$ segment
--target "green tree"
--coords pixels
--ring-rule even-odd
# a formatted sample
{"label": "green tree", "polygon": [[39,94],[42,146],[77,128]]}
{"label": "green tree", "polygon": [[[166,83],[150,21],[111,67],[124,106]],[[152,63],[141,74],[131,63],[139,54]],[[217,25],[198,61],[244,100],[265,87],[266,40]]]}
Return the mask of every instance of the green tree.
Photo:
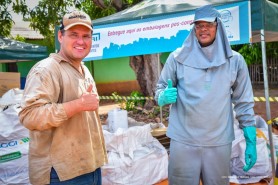
{"label": "green tree", "polygon": [[[254,64],[261,64],[262,58],[261,44],[259,43],[253,43],[255,44],[250,44],[236,45],[232,46],[232,48],[242,54],[247,64],[247,65]],[[278,43],[276,42],[269,42],[271,43],[266,43],[266,53],[267,57],[277,57],[278,55]]]}
{"label": "green tree", "polygon": [[12,3],[12,11],[14,11],[16,13],[22,13],[24,16],[28,10],[26,5],[25,0],[17,0],[16,2],[12,2],[12,0],[0,0],[0,27],[1,27],[0,31],[0,35],[5,36],[9,36],[10,34],[11,29],[14,23],[13,19],[12,18],[11,13],[8,9],[8,8]]}
{"label": "green tree", "polygon": [[9,5],[12,3],[12,11],[18,14],[22,14],[24,20],[30,22],[30,27],[34,30],[39,32],[47,41],[47,45],[54,47],[54,36],[55,26],[60,24],[60,21],[65,13],[76,8],[81,10],[89,14],[92,19],[96,19],[110,15],[130,6],[139,1],[137,0],[128,0],[124,1],[120,0],[40,0],[38,4],[35,8],[31,9],[27,6],[25,0],[0,0],[0,25],[2,29],[0,29],[0,35],[9,37],[11,29],[14,23],[12,18],[11,13],[8,9]]}

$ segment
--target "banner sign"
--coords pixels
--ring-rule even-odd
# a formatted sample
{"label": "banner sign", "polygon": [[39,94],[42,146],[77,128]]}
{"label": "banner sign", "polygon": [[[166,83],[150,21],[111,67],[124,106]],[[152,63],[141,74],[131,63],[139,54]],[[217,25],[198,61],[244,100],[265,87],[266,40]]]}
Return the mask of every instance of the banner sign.
{"label": "banner sign", "polygon": [[[151,18],[139,20],[122,22],[118,23],[99,26],[94,26],[93,41],[91,51],[84,61],[96,60],[122,57],[165,52],[170,52],[181,46],[184,41],[193,27],[194,26],[189,24],[194,20],[194,10],[172,14],[165,16],[159,16]],[[249,43],[251,36],[251,21],[249,0],[248,1],[240,2],[216,7],[221,14],[222,21],[225,26],[228,39],[231,45],[238,44]]]}

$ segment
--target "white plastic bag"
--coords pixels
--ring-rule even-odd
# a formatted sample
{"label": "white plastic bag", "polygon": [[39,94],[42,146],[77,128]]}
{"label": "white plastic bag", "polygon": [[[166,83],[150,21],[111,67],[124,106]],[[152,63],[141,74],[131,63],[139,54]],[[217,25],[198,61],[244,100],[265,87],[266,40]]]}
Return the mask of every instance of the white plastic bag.
{"label": "white plastic bag", "polygon": [[270,178],[272,175],[270,152],[267,146],[269,141],[268,138],[268,132],[266,123],[263,124],[261,119],[256,118],[256,121],[260,120],[260,124],[257,124],[257,138],[256,144],[257,154],[257,160],[255,164],[248,172],[244,172],[242,168],[245,164],[245,154],[246,142],[244,137],[243,132],[238,126],[238,122],[236,119],[235,122],[234,128],[235,130],[235,139],[232,144],[231,165],[231,173],[230,182],[235,183],[241,184],[254,183],[258,182],[262,179],[266,178]]}
{"label": "white plastic bag", "polygon": [[168,155],[166,150],[159,142],[156,138],[153,137],[152,138],[150,124],[142,126],[136,126],[128,128],[127,130],[119,129],[114,133],[109,132],[104,130],[104,135],[107,149],[108,153],[108,164],[102,167],[102,171],[103,185],[132,185],[153,184],[168,178]]}
{"label": "white plastic bag", "polygon": [[8,140],[19,139],[26,137],[29,137],[29,132],[19,121],[18,114],[21,109],[20,105],[18,104],[14,104],[16,105],[11,105],[7,106],[4,110],[0,111],[0,141],[4,141]]}
{"label": "white plastic bag", "polygon": [[19,88],[13,88],[15,89],[11,89],[4,94],[2,95],[4,96],[0,97],[0,109],[2,106],[2,108],[8,105],[20,104],[23,94],[23,90],[17,89]]}
{"label": "white plastic bag", "polygon": [[28,163],[29,143],[29,131],[19,122],[18,113],[21,109],[19,104],[22,91],[16,91],[12,89],[3,95],[0,101],[0,107],[6,107],[0,111],[0,184],[17,185],[29,185]]}
{"label": "white plastic bag", "polygon": [[29,138],[28,137],[16,140],[0,141],[1,145],[0,152],[0,184],[15,185],[30,185],[28,172],[29,171],[28,162],[29,142]]}

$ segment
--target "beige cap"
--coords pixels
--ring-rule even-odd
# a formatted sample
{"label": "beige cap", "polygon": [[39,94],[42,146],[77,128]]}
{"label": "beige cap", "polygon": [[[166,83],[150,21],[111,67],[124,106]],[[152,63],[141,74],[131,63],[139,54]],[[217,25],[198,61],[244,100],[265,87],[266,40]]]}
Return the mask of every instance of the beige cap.
{"label": "beige cap", "polygon": [[92,30],[93,30],[92,26],[92,22],[89,16],[89,15],[84,12],[77,10],[75,10],[67,14],[65,14],[63,18],[60,26],[60,30],[66,30],[74,26],[78,25],[82,25],[87,27]]}

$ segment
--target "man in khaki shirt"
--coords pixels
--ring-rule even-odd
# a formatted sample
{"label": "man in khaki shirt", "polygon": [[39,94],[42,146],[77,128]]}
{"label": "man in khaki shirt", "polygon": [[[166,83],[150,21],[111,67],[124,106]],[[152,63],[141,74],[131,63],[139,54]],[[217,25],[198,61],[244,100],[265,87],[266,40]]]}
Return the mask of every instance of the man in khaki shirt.
{"label": "man in khaki shirt", "polygon": [[19,115],[21,123],[30,130],[29,169],[30,182],[35,185],[52,184],[63,184],[90,185],[94,184],[101,185],[101,174],[100,167],[107,162],[107,155],[100,121],[98,113],[99,99],[94,80],[88,69],[82,62],[90,51],[92,43],[92,25],[90,17],[86,13],[76,10],[64,16],[58,34],[58,38],[61,48],[58,54],[52,54],[47,58],[37,63],[30,71],[27,77],[26,85],[24,91],[22,109]]}

